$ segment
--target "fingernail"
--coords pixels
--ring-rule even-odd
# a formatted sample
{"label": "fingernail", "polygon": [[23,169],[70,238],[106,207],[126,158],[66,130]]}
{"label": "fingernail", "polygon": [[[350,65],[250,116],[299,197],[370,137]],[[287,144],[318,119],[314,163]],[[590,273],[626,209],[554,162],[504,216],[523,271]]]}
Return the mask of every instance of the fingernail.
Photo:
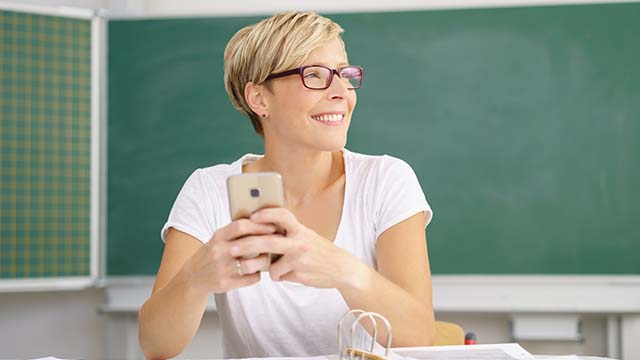
{"label": "fingernail", "polygon": [[230,248],[230,252],[232,256],[236,256],[239,255],[240,251],[240,248],[237,246],[233,246]]}

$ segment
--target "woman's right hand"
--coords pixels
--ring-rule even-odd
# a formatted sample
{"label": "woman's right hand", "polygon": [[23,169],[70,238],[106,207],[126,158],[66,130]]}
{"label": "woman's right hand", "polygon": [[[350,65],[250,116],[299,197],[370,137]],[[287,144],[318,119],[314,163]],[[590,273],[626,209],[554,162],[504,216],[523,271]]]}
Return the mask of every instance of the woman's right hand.
{"label": "woman's right hand", "polygon": [[180,272],[194,288],[206,293],[223,293],[238,288],[255,284],[260,280],[260,271],[269,268],[269,259],[265,253],[250,259],[238,259],[230,255],[231,244],[234,240],[251,235],[269,235],[276,232],[276,226],[269,224],[257,224],[248,219],[239,219],[216,231],[208,243],[204,245],[185,263]]}

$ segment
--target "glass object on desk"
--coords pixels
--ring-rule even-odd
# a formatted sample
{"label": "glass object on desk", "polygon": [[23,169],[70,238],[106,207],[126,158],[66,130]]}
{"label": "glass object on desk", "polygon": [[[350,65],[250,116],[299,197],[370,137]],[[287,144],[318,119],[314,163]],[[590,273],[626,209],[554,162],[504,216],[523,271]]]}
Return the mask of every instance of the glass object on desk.
{"label": "glass object on desk", "polygon": [[[391,325],[385,317],[375,312],[367,312],[359,309],[355,309],[348,312],[343,316],[338,325],[338,359],[343,360],[347,355],[350,360],[357,358],[364,360],[383,360],[388,357],[392,339]],[[378,331],[376,318],[384,323],[387,333],[386,345],[384,357],[374,353]],[[362,331],[359,343],[360,347],[355,347],[357,331],[359,326],[364,329],[361,323],[362,319],[367,319],[371,320],[372,330],[372,335],[368,349],[368,351],[365,344],[366,332]],[[349,343],[345,345],[343,329],[343,324],[345,320],[353,316],[357,316],[351,325],[349,333]]]}

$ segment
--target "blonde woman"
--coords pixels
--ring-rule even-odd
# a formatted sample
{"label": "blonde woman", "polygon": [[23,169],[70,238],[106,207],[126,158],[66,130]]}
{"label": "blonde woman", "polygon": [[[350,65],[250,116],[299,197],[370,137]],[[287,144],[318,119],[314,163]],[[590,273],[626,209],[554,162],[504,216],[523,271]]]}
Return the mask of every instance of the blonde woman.
{"label": "blonde woman", "polygon": [[[143,306],[139,315],[139,335],[141,347],[148,358],[174,357],[183,351],[197,331],[210,295],[214,294],[223,332],[225,358],[292,356],[312,356],[336,353],[337,324],[343,313],[356,308],[379,312],[393,325],[393,346],[431,345],[435,335],[430,273],[424,229],[433,215],[415,174],[406,162],[390,156],[369,156],[348,151],[344,148],[363,75],[363,69],[349,64],[339,25],[312,12],[286,12],[239,30],[228,43],[224,56],[225,86],[234,106],[250,119],[256,131],[264,140],[264,156],[248,154],[234,162],[196,170],[185,183],[162,230],[162,238],[166,244],[152,295]],[[280,173],[284,183],[286,207],[261,210],[246,219],[231,222],[227,201],[226,178],[233,174],[267,171]],[[275,253],[284,255],[270,266],[265,255],[249,259],[242,258],[255,253]],[[286,236],[276,234],[274,223],[286,229]]]}

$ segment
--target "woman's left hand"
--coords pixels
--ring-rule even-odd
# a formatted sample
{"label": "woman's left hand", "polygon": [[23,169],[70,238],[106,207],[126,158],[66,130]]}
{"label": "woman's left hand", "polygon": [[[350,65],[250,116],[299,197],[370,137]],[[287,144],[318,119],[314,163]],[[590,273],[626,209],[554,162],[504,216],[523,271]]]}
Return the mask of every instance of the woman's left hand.
{"label": "woman's left hand", "polygon": [[285,280],[319,288],[341,288],[345,286],[356,286],[366,280],[367,269],[365,265],[348,252],[336,246],[330,241],[305,226],[298,221],[294,214],[285,208],[267,208],[256,212],[250,218],[251,222],[280,225],[286,232],[284,236],[280,234],[249,236],[233,241],[230,251],[232,256],[239,257],[251,254],[262,253],[283,254],[281,258],[270,265],[269,270],[272,280],[277,281]]}

